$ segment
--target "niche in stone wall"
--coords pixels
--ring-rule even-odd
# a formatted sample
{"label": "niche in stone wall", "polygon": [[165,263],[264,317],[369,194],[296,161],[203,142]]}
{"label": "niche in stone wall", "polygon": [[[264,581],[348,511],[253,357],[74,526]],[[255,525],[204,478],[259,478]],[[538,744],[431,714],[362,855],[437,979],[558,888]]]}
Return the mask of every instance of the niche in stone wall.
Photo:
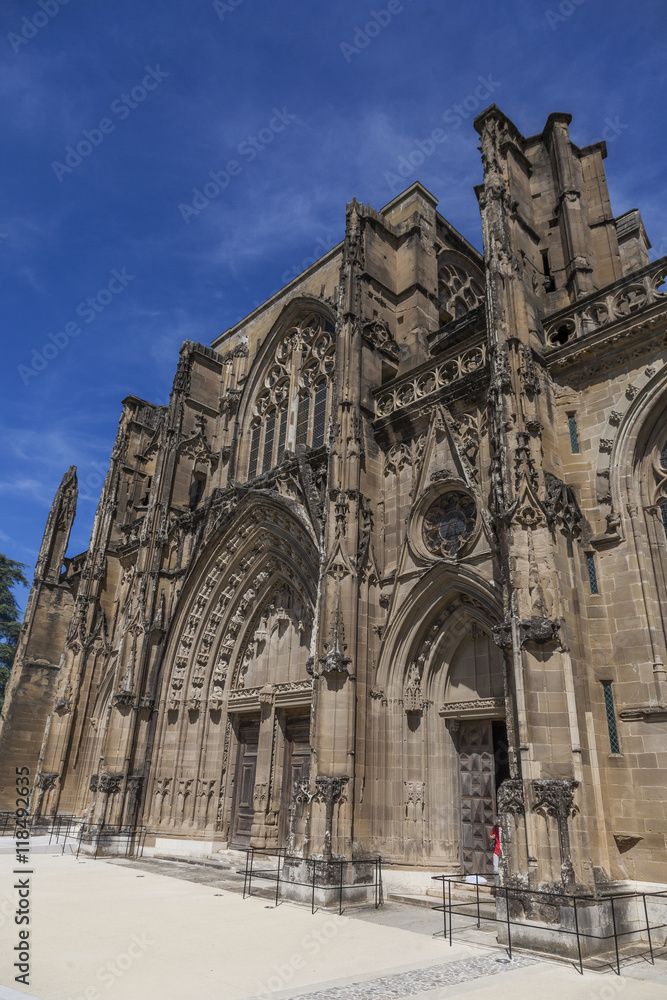
{"label": "niche in stone wall", "polygon": [[480,626],[473,622],[467,629],[452,657],[447,682],[445,700],[448,704],[479,699],[502,698],[504,693],[503,664],[502,652],[489,635]]}

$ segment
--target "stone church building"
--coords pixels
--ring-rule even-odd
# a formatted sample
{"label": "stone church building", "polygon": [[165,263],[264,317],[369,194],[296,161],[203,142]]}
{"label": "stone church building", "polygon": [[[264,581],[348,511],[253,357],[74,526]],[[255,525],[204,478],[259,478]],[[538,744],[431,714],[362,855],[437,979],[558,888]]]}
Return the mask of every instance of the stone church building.
{"label": "stone church building", "polygon": [[667,257],[654,262],[638,210],[614,216],[606,186],[604,141],[580,148],[569,139],[569,114],[551,114],[542,133],[525,138],[494,104],[474,121],[481,140],[483,180],[477,188],[485,253],[481,254],[437,212],[437,200],[417,182],[379,211],[353,201],[347,206],[345,240],[212,344],[183,343],[168,407],[127,396],[87,553],[65,557],[77,496],[76,470],[66,472],[49,516],[0,731],[3,811],[14,809],[14,766],[31,767],[33,815],[148,828],[148,837],[219,849],[286,846],[296,857],[360,859],[379,854],[386,862],[433,872],[490,873],[490,829],[497,815],[503,839],[502,878],[518,885],[590,891],[614,881],[667,882],[667,293]]}

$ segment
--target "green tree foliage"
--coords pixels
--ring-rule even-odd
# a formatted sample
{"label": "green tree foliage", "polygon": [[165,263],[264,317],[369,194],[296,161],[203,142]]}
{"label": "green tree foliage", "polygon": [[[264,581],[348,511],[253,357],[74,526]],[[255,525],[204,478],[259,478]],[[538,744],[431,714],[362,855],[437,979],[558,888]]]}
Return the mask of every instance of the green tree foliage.
{"label": "green tree foliage", "polygon": [[14,658],[22,624],[18,617],[18,606],[11,589],[18,584],[29,585],[21,571],[25,568],[24,564],[12,560],[0,553],[0,710],[4,702],[4,690],[9,677]]}

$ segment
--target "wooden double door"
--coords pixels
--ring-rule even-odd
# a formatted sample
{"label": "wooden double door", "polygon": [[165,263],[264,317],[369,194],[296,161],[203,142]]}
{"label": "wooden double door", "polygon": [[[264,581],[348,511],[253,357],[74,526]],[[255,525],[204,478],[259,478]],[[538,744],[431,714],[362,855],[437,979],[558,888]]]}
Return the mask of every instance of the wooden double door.
{"label": "wooden double door", "polygon": [[493,874],[493,848],[491,842],[491,831],[496,817],[496,792],[499,785],[509,774],[506,727],[503,720],[475,720],[461,723],[459,733],[460,814],[461,818],[460,851],[463,874],[480,874],[486,877]]}
{"label": "wooden double door", "polygon": [[[254,815],[254,792],[257,770],[260,723],[259,716],[241,719],[238,728],[238,742],[231,842],[234,847],[244,848],[249,846]],[[279,846],[287,846],[294,787],[296,780],[308,778],[310,763],[310,711],[286,716],[284,728],[284,748],[280,805],[278,828]]]}

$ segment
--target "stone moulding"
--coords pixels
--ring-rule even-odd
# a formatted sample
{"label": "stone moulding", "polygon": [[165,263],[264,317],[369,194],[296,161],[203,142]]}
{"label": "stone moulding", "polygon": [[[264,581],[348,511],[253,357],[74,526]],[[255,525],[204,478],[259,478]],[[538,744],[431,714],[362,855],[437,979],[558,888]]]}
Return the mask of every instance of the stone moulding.
{"label": "stone moulding", "polygon": [[656,721],[663,721],[667,720],[667,705],[658,704],[660,705],[650,705],[630,706],[619,711],[619,718],[624,721],[643,721],[647,722]]}
{"label": "stone moulding", "polygon": [[[285,705],[307,705],[311,702],[313,682],[309,680],[286,682],[272,685],[274,689],[271,698],[278,707]],[[262,698],[268,696],[266,691],[263,696],[264,687],[231,690],[227,704],[230,711],[257,709],[263,703]],[[222,699],[220,699],[220,707],[222,707]]]}
{"label": "stone moulding", "polygon": [[627,319],[636,313],[644,312],[648,306],[667,301],[667,293],[658,291],[667,274],[667,261],[663,258],[605,289],[580,301],[576,305],[547,318],[544,324],[547,343],[552,346],[564,346],[561,339],[567,336],[567,346],[573,341]]}
{"label": "stone moulding", "polygon": [[444,718],[496,718],[505,714],[506,704],[504,696],[495,698],[473,699],[466,701],[444,703],[439,710],[439,715]]}
{"label": "stone moulding", "polygon": [[409,404],[427,397],[454,382],[486,366],[486,344],[481,342],[456,355],[443,359],[436,364],[430,363],[427,368],[413,372],[399,380],[388,388],[384,388],[377,393],[375,400],[375,417],[383,417]]}

